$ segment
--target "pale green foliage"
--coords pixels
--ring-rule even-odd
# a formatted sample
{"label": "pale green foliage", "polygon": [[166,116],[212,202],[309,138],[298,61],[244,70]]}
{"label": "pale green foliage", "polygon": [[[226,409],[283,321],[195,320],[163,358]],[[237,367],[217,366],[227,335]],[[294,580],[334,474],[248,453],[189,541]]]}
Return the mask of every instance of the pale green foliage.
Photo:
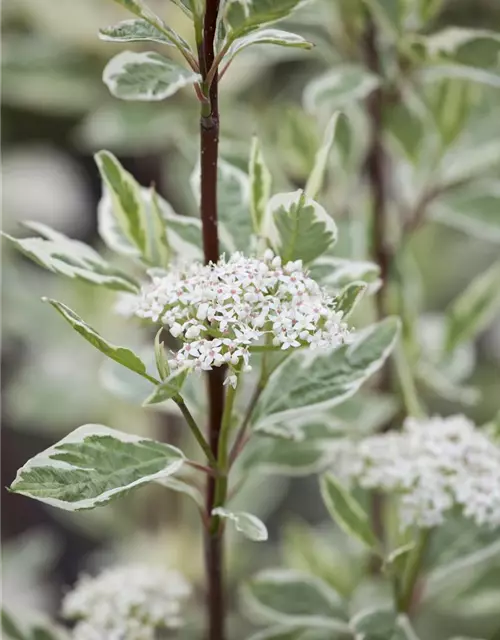
{"label": "pale green foliage", "polygon": [[317,152],[312,170],[310,174],[305,188],[305,192],[310,198],[315,199],[320,192],[324,181],[330,153],[335,140],[335,134],[340,113],[336,112],[331,117],[326,127],[322,143]]}
{"label": "pale green foliage", "polygon": [[245,585],[243,593],[243,601],[250,614],[259,621],[271,623],[281,623],[296,626],[307,625],[330,630],[330,632],[341,631],[347,631],[343,602],[337,593],[328,585],[320,579],[297,571],[287,570],[275,570],[271,569],[260,572]]}
{"label": "pale green foliage", "polygon": [[34,498],[49,505],[72,511],[92,508],[104,504],[133,488],[173,474],[182,466],[184,457],[181,451],[175,447],[124,433],[99,425],[84,425],[65,437],[57,444],[28,461],[19,471],[11,487],[11,491]]}
{"label": "pale green foliage", "polygon": [[268,534],[267,529],[262,521],[254,515],[241,511],[234,512],[221,507],[212,510],[212,514],[229,521],[233,523],[235,530],[241,533],[247,538],[255,542],[266,541],[268,538]]}
{"label": "pale green foliage", "polygon": [[446,349],[451,352],[461,343],[474,337],[491,321],[500,306],[500,263],[497,263],[475,279],[451,306],[449,310],[446,343]]}
{"label": "pale green foliage", "polygon": [[96,348],[107,356],[121,365],[150,380],[155,380],[147,374],[145,365],[137,355],[127,348],[114,345],[105,339],[94,329],[82,320],[77,314],[64,304],[55,300],[48,299],[44,299],[52,305],[73,328],[77,332]]}
{"label": "pale green foliage", "polygon": [[399,331],[399,322],[394,318],[388,318],[360,332],[352,344],[326,350],[308,351],[300,351],[288,357],[272,375],[258,402],[254,415],[255,425],[265,422],[269,424],[278,422],[286,417],[293,417],[302,412],[310,412],[312,408],[325,408],[339,404],[354,394],[367,379],[382,366],[391,351]]}
{"label": "pale green foliage", "polygon": [[237,38],[230,46],[225,58],[227,62],[231,61],[239,52],[252,45],[262,44],[304,49],[310,49],[313,45],[300,35],[277,29],[262,29],[251,33],[242,37]]}
{"label": "pale green foliage", "polygon": [[228,0],[224,3],[223,10],[223,15],[228,33],[228,37],[232,40],[243,36],[257,29],[263,25],[271,23],[288,16],[299,4],[301,0]]}
{"label": "pale green foliage", "polygon": [[264,217],[265,211],[271,192],[272,178],[263,155],[260,142],[255,135],[252,140],[249,163],[250,197],[250,208],[254,232],[260,234],[261,226]]}
{"label": "pale green foliage", "polygon": [[351,619],[350,625],[359,640],[384,640],[390,638],[396,640],[419,640],[412,628],[411,624],[406,615],[398,615],[392,610],[380,608],[364,609]]}
{"label": "pale green foliage", "polygon": [[7,234],[3,234],[17,249],[41,266],[55,273],[82,280],[90,284],[99,285],[116,291],[137,292],[139,285],[134,279],[120,270],[113,267],[89,246],[79,241],[68,238],[62,234],[40,223],[24,223],[29,228],[43,237],[17,239]]}
{"label": "pale green foliage", "polygon": [[153,404],[161,403],[173,398],[175,399],[180,397],[180,391],[188,373],[188,370],[179,370],[164,379],[146,399],[143,404],[146,406]]}
{"label": "pale green foliage", "polygon": [[262,226],[262,233],[276,253],[282,257],[284,262],[300,259],[305,263],[309,263],[322,254],[335,243],[337,236],[337,228],[333,220],[319,204],[309,198],[301,191],[288,193],[276,194],[269,201],[266,209]]}
{"label": "pale green foliage", "polygon": [[[220,233],[222,248],[231,253],[238,250],[248,253],[250,246],[250,237],[252,233],[252,222],[250,216],[250,187],[249,176],[242,170],[223,159],[218,160],[218,218],[220,222]],[[199,164],[192,173],[190,181],[192,191],[198,205],[200,201],[200,169]]]}
{"label": "pale green foliage", "polygon": [[101,39],[107,41],[120,43],[129,42],[151,41],[174,46],[172,41],[156,27],[145,20],[141,19],[131,19],[122,21],[116,25],[100,29],[99,34]]}
{"label": "pale green foliage", "polygon": [[147,192],[146,198],[141,187],[129,173],[125,171],[116,158],[110,152],[102,151],[94,156],[105,186],[104,201],[109,197],[110,201],[108,205],[102,205],[100,213],[100,223],[103,234],[109,237],[111,246],[123,248],[125,252],[135,255],[142,256],[147,263],[157,266],[168,266],[169,250],[166,234],[165,221],[160,211],[153,191]]}
{"label": "pale green foliage", "polygon": [[370,548],[376,548],[377,542],[374,534],[371,528],[371,524],[367,515],[357,501],[349,493],[336,479],[332,474],[326,474],[321,479],[321,493],[324,502],[330,514],[336,523],[348,534],[356,538]]}
{"label": "pale green foliage", "polygon": [[313,112],[324,110],[331,110],[349,107],[351,103],[364,99],[372,93],[379,85],[379,79],[373,74],[367,71],[358,65],[338,65],[334,69],[315,79],[308,84],[304,92],[304,104],[306,109]]}
{"label": "pale green foliage", "polygon": [[472,185],[466,185],[459,189],[454,190],[438,199],[431,210],[432,219],[447,225],[461,230],[481,240],[491,242],[500,243],[500,182],[492,180],[485,180]]}
{"label": "pale green foliage", "polygon": [[199,74],[186,69],[177,63],[171,61],[159,54],[154,52],[137,53],[126,51],[114,57],[105,68],[103,74],[103,80],[113,95],[124,100],[154,101],[166,99],[174,94],[183,87],[199,82],[200,78]]}

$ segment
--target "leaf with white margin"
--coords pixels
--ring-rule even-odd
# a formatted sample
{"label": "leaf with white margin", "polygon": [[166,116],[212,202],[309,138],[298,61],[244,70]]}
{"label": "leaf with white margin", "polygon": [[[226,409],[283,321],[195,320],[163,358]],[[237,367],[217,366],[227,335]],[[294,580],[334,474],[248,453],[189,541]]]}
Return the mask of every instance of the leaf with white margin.
{"label": "leaf with white margin", "polygon": [[332,70],[314,80],[305,87],[303,101],[306,110],[312,112],[337,109],[348,106],[353,102],[362,100],[368,97],[380,84],[379,78],[359,65],[338,65]]}
{"label": "leaf with white margin", "polygon": [[362,282],[354,282],[345,286],[338,295],[335,300],[335,310],[342,314],[342,319],[345,320],[353,311],[356,306],[363,296],[367,289],[367,285]]}
{"label": "leaf with white margin", "polygon": [[260,572],[244,585],[243,592],[243,602],[252,617],[263,622],[273,622],[294,625],[308,625],[312,627],[329,628],[333,631],[348,631],[347,624],[344,620],[344,603],[338,594],[324,581],[314,576],[299,571],[283,569],[268,569]]}
{"label": "leaf with white margin", "polygon": [[31,459],[19,470],[10,490],[62,509],[73,511],[92,508],[102,505],[136,487],[171,475],[178,471],[183,464],[184,456],[180,450],[172,446],[98,425],[88,424],[78,428],[53,446]]}
{"label": "leaf with white margin", "polygon": [[294,192],[276,194],[269,201],[266,209],[262,227],[262,234],[268,241],[272,248],[282,259],[284,263],[293,260],[301,259],[305,263],[311,262],[325,252],[337,241],[337,226],[321,205],[306,196],[303,191],[298,190]]}
{"label": "leaf with white margin", "polygon": [[291,477],[302,477],[319,473],[326,470],[331,463],[332,457],[325,442],[320,439],[316,439],[301,441],[286,440],[279,437],[255,437],[245,448],[239,461],[239,468],[243,478],[246,474],[255,472],[273,475],[279,475]]}
{"label": "leaf with white margin", "polygon": [[480,333],[492,320],[500,307],[500,261],[474,279],[455,301],[451,305],[447,313],[447,333],[445,343],[446,350],[450,352],[463,342],[472,339]]}
{"label": "leaf with white margin", "polygon": [[224,59],[228,63],[241,51],[250,46],[260,44],[268,44],[294,48],[311,49],[314,45],[306,40],[300,35],[276,29],[262,29],[251,33],[235,40],[231,45]]}
{"label": "leaf with white margin", "polygon": [[334,143],[338,120],[342,114],[336,111],[331,117],[326,127],[322,142],[316,154],[313,167],[306,184],[305,192],[310,198],[315,199],[319,194],[323,186],[329,155]]}
{"label": "leaf with white margin", "polygon": [[107,341],[94,329],[80,318],[77,314],[64,304],[53,299],[43,298],[42,300],[51,304],[73,328],[79,334],[93,346],[111,359],[151,381],[156,383],[155,379],[148,375],[145,364],[142,361],[134,352],[124,347],[117,346]]}
{"label": "leaf with white margin", "polygon": [[275,22],[286,17],[304,1],[302,0],[227,0],[224,4],[222,17],[228,33],[228,37],[231,41],[255,30],[265,24]]}
{"label": "leaf with white margin", "polygon": [[162,32],[148,21],[141,19],[131,19],[122,21],[115,25],[105,28],[99,29],[99,36],[101,40],[120,43],[128,42],[151,41],[174,46],[172,41]]}
{"label": "leaf with white margin", "polygon": [[91,284],[98,285],[117,291],[136,293],[139,289],[139,284],[125,273],[113,267],[89,246],[79,241],[71,239],[41,223],[29,222],[24,225],[44,237],[38,237],[17,239],[3,232],[3,235],[14,247],[39,265],[54,273],[81,280]]}
{"label": "leaf with white margin", "polygon": [[161,485],[170,490],[186,495],[192,499],[200,508],[204,509],[204,497],[199,489],[185,481],[184,479],[177,477],[169,476],[167,477],[163,477],[157,480],[156,483]]}
{"label": "leaf with white margin", "polygon": [[341,290],[345,286],[353,282],[360,281],[368,284],[368,290],[371,294],[378,286],[379,282],[380,269],[377,264],[367,261],[356,261],[324,255],[316,259],[309,267],[309,273],[311,277],[324,287],[337,291]]}
{"label": "leaf with white margin", "polygon": [[373,549],[377,547],[377,539],[372,529],[370,521],[367,514],[353,497],[337,480],[333,475],[328,473],[323,476],[320,480],[321,495],[329,513],[336,524],[341,528],[349,535],[357,539],[369,548]]}
{"label": "leaf with white margin", "polygon": [[471,185],[466,185],[461,188],[457,188],[442,196],[431,205],[430,214],[433,220],[464,232],[481,240],[491,242],[500,243],[500,181],[476,181]]}
{"label": "leaf with white margin", "polygon": [[114,0],[139,18],[143,19],[158,31],[183,53],[191,53],[189,44],[172,29],[165,24],[162,19],[157,16],[149,7],[140,0]]}
{"label": "leaf with white margin", "polygon": [[244,512],[233,512],[221,507],[218,507],[212,510],[212,515],[215,516],[232,521],[236,530],[241,533],[247,538],[256,542],[268,540],[268,532],[266,527],[262,521],[254,515]]}
{"label": "leaf with white margin", "polygon": [[252,218],[253,228],[255,233],[259,233],[267,204],[271,195],[272,177],[264,159],[259,139],[255,135],[252,140],[249,163],[250,201],[250,210]]}
{"label": "leaf with white margin", "polygon": [[335,631],[329,626],[319,628],[312,628],[307,625],[278,625],[260,631],[250,636],[247,640],[347,640],[351,637],[344,631]]}
{"label": "leaf with white margin", "polygon": [[485,40],[498,43],[500,47],[500,34],[494,31],[483,29],[475,29],[452,26],[426,36],[418,36],[416,41],[425,47],[429,55],[434,56],[442,54],[455,54],[463,47],[475,41]]}
{"label": "leaf with white margin", "polygon": [[351,629],[356,633],[356,637],[360,640],[379,640],[392,638],[390,640],[418,640],[416,633],[412,628],[408,617],[404,614],[399,614],[388,608],[375,607],[366,609],[360,611],[351,619],[350,624]]}
{"label": "leaf with white margin", "polygon": [[143,403],[144,406],[161,403],[171,399],[179,399],[179,394],[183,384],[188,374],[188,370],[186,367],[185,369],[177,370],[171,374],[168,378],[164,379],[146,399]]}
{"label": "leaf with white margin", "polygon": [[[133,229],[141,234],[142,244],[148,249],[142,258],[152,266],[166,267],[172,252],[188,261],[203,259],[201,223],[198,218],[183,216],[176,213],[168,202],[151,189],[139,185],[131,175],[122,168],[117,159],[112,156],[112,173],[107,176],[113,186],[113,190],[107,187],[103,189],[103,194],[98,206],[98,226],[99,234],[103,240],[113,251],[134,258],[141,258],[141,250],[138,245],[126,235]],[[99,152],[107,157],[112,155],[107,152]]]}
{"label": "leaf with white margin", "polygon": [[323,350],[299,350],[292,354],[274,371],[255,408],[253,421],[257,427],[261,423],[274,423],[288,417],[295,417],[302,413],[334,406],[351,397],[371,375],[380,369],[394,347],[400,328],[400,320],[395,317],[389,317],[379,322],[369,326],[356,334],[351,344]]}
{"label": "leaf with white margin", "polygon": [[201,80],[201,76],[162,56],[155,52],[135,52],[125,51],[112,58],[105,68],[103,74],[103,81],[108,87],[112,95],[123,100],[158,101],[170,97],[183,87],[197,83]]}
{"label": "leaf with white margin", "polygon": [[[302,414],[294,418],[289,418],[273,423],[264,423],[255,425],[254,432],[272,438],[279,439],[283,446],[283,440],[298,443],[306,441],[328,440],[345,434],[346,430],[352,430],[352,424],[344,419],[338,417],[331,411],[329,412],[318,412]],[[275,451],[281,457],[281,451]],[[255,439],[256,444],[261,440]],[[250,449],[252,445],[248,445]]]}
{"label": "leaf with white margin", "polygon": [[[221,253],[225,250],[232,254],[235,250],[248,252],[250,239],[252,232],[252,222],[250,212],[250,185],[249,176],[242,170],[223,159],[218,160],[218,180],[217,184],[218,206],[218,220],[220,221]],[[191,175],[190,180],[191,189],[197,203],[200,204],[201,194],[200,167],[198,163]]]}
{"label": "leaf with white margin", "polygon": [[159,211],[155,191],[142,188],[130,173],[126,171],[116,157],[108,151],[101,151],[94,155],[103,183],[103,194],[102,201],[99,205],[99,232],[109,246],[118,252],[141,258],[151,266],[168,267],[170,253],[166,235],[165,221]]}
{"label": "leaf with white margin", "polygon": [[448,63],[430,66],[420,69],[415,77],[422,82],[434,82],[452,78],[466,80],[495,88],[500,88],[500,73],[477,67],[473,67],[468,65]]}

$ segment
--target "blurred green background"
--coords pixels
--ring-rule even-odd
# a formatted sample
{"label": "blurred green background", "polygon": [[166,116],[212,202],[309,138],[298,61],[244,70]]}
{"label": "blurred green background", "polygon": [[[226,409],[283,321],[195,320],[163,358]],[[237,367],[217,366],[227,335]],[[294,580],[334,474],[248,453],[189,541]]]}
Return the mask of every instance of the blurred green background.
{"label": "blurred green background", "polygon": [[[97,39],[97,29],[127,17],[109,0],[4,0],[2,27],[3,230],[18,235],[21,220],[37,220],[100,248],[96,212],[101,187],[92,154],[103,147],[112,150],[143,185],[154,183],[179,212],[194,213],[195,204],[187,185],[198,151],[197,102],[185,91],[160,104],[123,103],[111,97],[100,80],[104,64],[118,49]],[[133,324],[116,315],[116,300],[110,294],[43,272],[4,245],[2,259],[2,486],[8,485],[24,461],[79,425],[92,422],[156,435],[177,444],[186,437],[177,417],[165,411],[146,411],[133,401],[129,382],[104,365],[99,353],[77,338],[39,299],[44,294],[66,302],[115,342],[139,343]],[[61,593],[81,573],[113,560],[160,559],[183,570],[193,582],[200,582],[201,548],[196,510],[180,497],[151,488],[93,512],[72,514],[44,508],[40,503],[2,493],[3,576],[5,605],[16,612],[56,613]],[[334,0],[326,0],[292,18],[287,26],[318,44],[312,52],[255,48],[239,58],[223,81],[221,107],[222,129],[221,148],[223,156],[245,169],[252,132],[259,132],[277,189],[303,186],[322,135],[322,121],[302,110],[303,87],[344,56]],[[271,542],[257,549],[248,543],[231,556],[231,580],[247,575],[258,566],[279,565],[284,557],[300,566],[302,555],[296,551],[302,535],[312,535],[302,520],[319,527],[325,518],[314,479],[259,478],[248,484],[245,509],[261,516],[270,524]],[[430,222],[413,241],[414,288],[407,294],[426,314],[440,314],[465,285],[499,256],[499,244]],[[466,385],[481,390],[481,401],[464,406],[424,388],[428,404],[435,412],[465,411],[480,423],[490,420],[500,408],[500,325],[497,319],[462,356],[462,364],[470,373]],[[448,0],[433,26],[459,25],[500,29],[499,0]],[[351,201],[339,202],[335,179],[324,195],[324,204],[341,226],[340,255],[363,257],[357,226],[364,217]],[[471,127],[479,138],[500,140],[500,102],[498,90],[479,94]],[[183,14],[165,0],[156,0],[149,3],[187,38],[191,37]],[[432,349],[431,315],[427,315],[421,338]],[[500,178],[498,164],[492,174]]]}

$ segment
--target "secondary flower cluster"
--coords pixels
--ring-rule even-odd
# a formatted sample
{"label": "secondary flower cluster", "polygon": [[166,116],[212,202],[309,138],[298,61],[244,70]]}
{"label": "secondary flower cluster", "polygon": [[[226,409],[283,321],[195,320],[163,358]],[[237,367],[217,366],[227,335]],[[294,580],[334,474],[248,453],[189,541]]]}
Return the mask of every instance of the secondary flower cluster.
{"label": "secondary flower cluster", "polygon": [[[242,253],[235,253],[228,261],[223,257],[215,264],[206,265],[195,263],[185,269],[173,270],[161,276],[153,275],[151,284],[144,287],[140,295],[136,313],[141,317],[161,322],[169,328],[171,334],[182,341],[182,346],[175,355],[173,366],[185,366],[198,370],[206,370],[226,364],[233,369],[239,364],[248,369],[249,347],[264,339],[271,345],[284,349],[308,346],[312,348],[336,346],[349,339],[350,334],[339,313],[335,312],[335,300],[307,275],[300,260],[283,264],[280,257],[267,250],[262,259],[245,257]],[[235,384],[235,373],[227,380]]]}
{"label": "secondary flower cluster", "polygon": [[142,565],[130,565],[106,570],[94,578],[85,576],[80,579],[73,591],[69,592],[63,600],[62,611],[65,618],[78,621],[73,631],[73,640],[154,640],[156,629],[173,629],[182,625],[181,611],[182,603],[190,594],[190,587],[182,575],[175,571],[169,571]]}
{"label": "secondary flower cluster", "polygon": [[400,497],[399,508],[400,520],[403,527],[414,525],[423,528],[428,528],[441,524],[449,510],[456,506],[462,509],[463,514],[479,525],[500,526],[500,448],[484,433],[479,431],[463,414],[446,418],[436,417],[424,420],[406,419],[402,432],[395,432],[369,437],[357,443],[343,439],[334,445],[333,469],[340,478],[350,483],[354,482],[364,488],[398,493]]}

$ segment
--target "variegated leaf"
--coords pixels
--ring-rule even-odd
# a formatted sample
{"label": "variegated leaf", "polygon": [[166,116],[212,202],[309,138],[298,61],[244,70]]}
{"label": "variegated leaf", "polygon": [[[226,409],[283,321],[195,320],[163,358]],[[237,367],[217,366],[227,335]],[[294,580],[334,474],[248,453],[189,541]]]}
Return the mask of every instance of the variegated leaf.
{"label": "variegated leaf", "polygon": [[249,539],[256,542],[268,540],[268,535],[267,528],[261,520],[252,514],[240,511],[234,512],[221,507],[219,507],[212,510],[212,515],[231,521],[234,525],[235,529]]}
{"label": "variegated leaf", "polygon": [[78,333],[86,340],[96,348],[108,357],[123,366],[137,373],[143,377],[155,383],[158,382],[147,373],[145,364],[142,361],[134,352],[124,347],[117,346],[109,342],[105,339],[94,329],[80,318],[77,314],[64,304],[53,299],[43,298],[43,300],[50,303],[74,329]]}
{"label": "variegated leaf", "polygon": [[17,239],[7,234],[3,234],[12,244],[18,250],[41,266],[55,273],[82,280],[91,284],[103,286],[112,290],[136,293],[140,285],[132,278],[120,270],[113,267],[89,246],[81,242],[69,238],[40,223],[31,222],[24,225],[44,237],[38,237]]}
{"label": "variegated leaf", "polygon": [[334,221],[319,204],[306,196],[301,190],[295,192],[278,194],[272,197],[266,208],[262,229],[262,234],[268,241],[274,251],[281,256],[284,262],[300,259],[307,263],[311,262],[317,258],[335,243],[337,236],[337,228]]}
{"label": "variegated leaf", "polygon": [[100,425],[89,424],[78,428],[55,445],[31,459],[19,470],[10,490],[56,507],[71,511],[93,508],[105,504],[136,487],[171,475],[181,468],[185,456],[179,449],[156,441],[125,433]]}
{"label": "variegated leaf", "polygon": [[303,412],[335,406],[353,395],[369,377],[381,367],[392,350],[399,332],[400,323],[396,317],[390,317],[361,331],[351,344],[319,351],[314,350],[298,351],[287,358],[273,373],[257,404],[254,414],[254,422],[257,426],[264,423],[274,423],[288,417],[294,418]]}
{"label": "variegated leaf", "polygon": [[354,64],[347,65],[337,65],[332,70],[317,78],[306,86],[303,98],[304,105],[307,110],[313,112],[338,109],[349,106],[351,103],[365,99],[369,95],[379,86],[380,82],[379,78],[362,67]]}
{"label": "variegated leaf", "polygon": [[103,80],[113,95],[124,100],[157,101],[170,97],[183,87],[197,83],[202,79],[199,75],[166,58],[155,52],[144,52],[140,53],[125,51],[112,58],[105,68],[103,74]]}
{"label": "variegated leaf", "polygon": [[272,178],[264,159],[260,143],[258,138],[255,135],[252,140],[252,144],[250,153],[249,168],[250,194],[250,208],[254,232],[259,234],[266,207],[271,193]]}

